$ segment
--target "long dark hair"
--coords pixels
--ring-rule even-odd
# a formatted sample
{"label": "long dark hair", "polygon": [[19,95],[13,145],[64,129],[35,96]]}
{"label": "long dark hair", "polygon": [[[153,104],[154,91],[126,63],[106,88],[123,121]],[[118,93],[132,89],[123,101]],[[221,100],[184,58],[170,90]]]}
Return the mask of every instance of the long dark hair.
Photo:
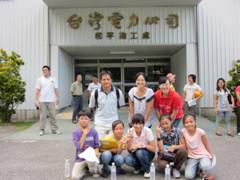
{"label": "long dark hair", "polygon": [[223,81],[224,85],[223,88],[225,92],[227,91],[225,81],[223,78],[218,78],[216,85],[216,90],[219,91],[220,91],[220,89],[218,85],[219,81]]}

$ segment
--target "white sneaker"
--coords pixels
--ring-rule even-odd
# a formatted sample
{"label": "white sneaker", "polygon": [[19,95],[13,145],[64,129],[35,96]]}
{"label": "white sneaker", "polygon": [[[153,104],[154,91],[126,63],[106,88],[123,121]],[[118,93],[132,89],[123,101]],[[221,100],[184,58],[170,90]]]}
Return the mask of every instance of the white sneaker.
{"label": "white sneaker", "polygon": [[43,136],[44,135],[44,131],[42,129],[39,133],[40,136]]}
{"label": "white sneaker", "polygon": [[236,135],[240,136],[240,132]]}
{"label": "white sneaker", "polygon": [[173,173],[173,177],[177,179],[181,177],[181,175],[179,171],[177,169],[173,168],[172,173]]}
{"label": "white sneaker", "polygon": [[150,171],[149,173],[145,172],[144,174],[144,178],[150,178]]}
{"label": "white sneaker", "polygon": [[52,131],[52,135],[53,134],[61,135],[62,133],[58,130],[56,131]]}
{"label": "white sneaker", "polygon": [[140,172],[139,168],[138,170],[134,170],[133,173],[136,175],[140,173]]}
{"label": "white sneaker", "polygon": [[100,176],[100,174],[96,173],[95,172],[92,176],[95,178],[101,177]]}

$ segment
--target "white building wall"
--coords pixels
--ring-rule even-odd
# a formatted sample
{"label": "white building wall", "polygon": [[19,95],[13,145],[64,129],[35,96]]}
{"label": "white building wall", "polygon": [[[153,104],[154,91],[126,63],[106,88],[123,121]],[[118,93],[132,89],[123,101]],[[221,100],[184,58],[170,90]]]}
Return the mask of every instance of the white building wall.
{"label": "white building wall", "polygon": [[46,64],[48,64],[48,7],[40,0],[12,0],[10,1],[0,1],[0,48],[2,48],[8,52],[14,51],[21,55],[25,63],[21,70],[21,74],[23,79],[26,83],[26,101],[21,105],[20,105],[19,109],[35,109],[34,104],[34,98],[35,84],[37,79],[41,74],[41,67]]}
{"label": "white building wall", "polygon": [[65,107],[70,105],[71,103],[70,87],[72,83],[74,80],[74,61],[73,57],[72,57],[61,49],[59,49],[59,51],[58,55],[59,55],[58,61],[59,65],[58,68],[58,80],[60,95],[60,101],[59,108]]}
{"label": "white building wall", "polygon": [[[117,45],[144,45],[167,44],[177,44],[196,43],[196,8],[192,7],[148,7],[144,8],[82,8],[60,9],[51,9],[50,13],[51,45],[67,46],[82,46]],[[88,21],[88,17],[90,13],[94,13],[95,11],[103,14],[105,18],[101,21],[102,27],[99,31],[103,33],[104,37],[102,40],[95,40],[95,30],[89,26]],[[108,16],[111,16],[113,12],[117,12],[121,13],[125,17],[121,22],[122,27],[120,31],[114,28],[108,20]],[[80,28],[75,30],[69,27],[67,20],[72,14],[76,14],[82,17],[83,21],[81,24]],[[179,15],[180,22],[179,23],[179,27],[174,29],[169,28],[165,20],[171,12]],[[145,25],[144,22],[145,18],[149,16],[156,16],[160,17],[160,23],[156,25]],[[128,29],[129,17],[134,13],[139,16],[139,24],[135,27]],[[128,36],[126,40],[121,40],[118,38],[118,34],[121,30],[121,32],[126,32]],[[146,31],[150,32],[150,39],[144,40],[141,38],[141,34]],[[129,37],[131,32],[138,32],[138,39],[134,40]],[[114,32],[114,38],[110,41],[106,36],[106,32]]]}
{"label": "white building wall", "polygon": [[182,96],[183,94],[183,88],[185,84],[187,71],[186,56],[186,46],[185,46],[177,52],[171,57],[171,72],[175,72],[173,73],[176,74],[176,81],[174,85],[174,88],[175,86],[177,92],[179,92]]}
{"label": "white building wall", "polygon": [[215,89],[216,83],[217,78],[222,77],[229,81],[230,78],[227,71],[233,67],[233,60],[240,59],[240,18],[239,14],[240,6],[240,0],[202,0],[198,8],[198,37],[199,59],[199,63],[200,85],[202,86],[204,93],[204,97],[202,100],[202,107],[213,107],[213,93]]}

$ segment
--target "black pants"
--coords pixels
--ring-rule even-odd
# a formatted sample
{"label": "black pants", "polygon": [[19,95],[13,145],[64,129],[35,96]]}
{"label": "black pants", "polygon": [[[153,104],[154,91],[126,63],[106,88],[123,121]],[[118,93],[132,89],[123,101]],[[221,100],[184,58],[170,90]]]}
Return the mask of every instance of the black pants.
{"label": "black pants", "polygon": [[240,107],[237,107],[237,133],[240,133]]}
{"label": "black pants", "polygon": [[76,118],[79,112],[82,110],[83,106],[83,99],[82,95],[78,96],[73,96],[72,102],[73,108],[72,121],[76,121]]}

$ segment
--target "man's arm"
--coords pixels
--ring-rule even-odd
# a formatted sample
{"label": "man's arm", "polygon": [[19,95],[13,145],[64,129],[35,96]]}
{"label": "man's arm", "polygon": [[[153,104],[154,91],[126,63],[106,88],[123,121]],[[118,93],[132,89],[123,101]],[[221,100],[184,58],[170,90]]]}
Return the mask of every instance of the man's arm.
{"label": "man's arm", "polygon": [[36,88],[35,93],[35,105],[38,109],[39,107],[39,99],[40,93],[40,89]]}
{"label": "man's arm", "polygon": [[57,88],[54,89],[55,92],[56,102],[55,102],[57,106],[59,103],[59,92]]}

